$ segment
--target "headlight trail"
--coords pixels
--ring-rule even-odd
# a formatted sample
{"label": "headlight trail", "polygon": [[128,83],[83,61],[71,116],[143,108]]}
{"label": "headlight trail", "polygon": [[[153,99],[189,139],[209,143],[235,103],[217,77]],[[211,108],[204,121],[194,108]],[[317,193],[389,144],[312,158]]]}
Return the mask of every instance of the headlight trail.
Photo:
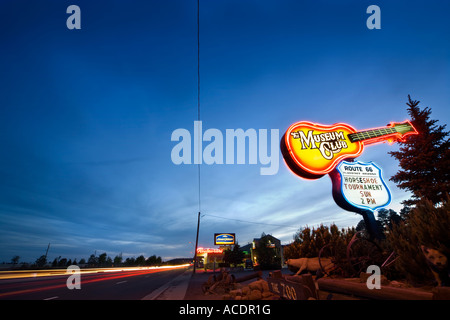
{"label": "headlight trail", "polygon": [[[4,271],[0,271],[0,279],[32,278],[40,277],[63,276],[69,275],[73,274],[64,269],[47,269],[45,270],[26,270]],[[119,272],[142,271],[162,270],[167,269],[172,269],[181,268],[189,266],[189,264],[183,264],[185,265],[169,266],[145,267],[124,267],[102,268],[90,268],[80,269],[81,275],[86,274],[98,273]]]}
{"label": "headlight trail", "polygon": [[[9,291],[5,292],[0,292],[0,299],[12,295],[23,294],[66,287],[66,278],[73,274],[64,269],[51,269],[47,270],[6,271],[0,273],[0,289]],[[106,268],[94,268],[80,269],[80,275],[83,279],[81,284],[86,284],[96,282],[130,277],[188,267],[190,264],[183,264],[185,265],[153,267],[128,267]],[[25,279],[27,278],[31,279],[36,278],[43,278],[39,280],[39,287],[29,288],[29,287],[38,284],[34,281],[18,282],[3,282],[3,280],[20,279]]]}

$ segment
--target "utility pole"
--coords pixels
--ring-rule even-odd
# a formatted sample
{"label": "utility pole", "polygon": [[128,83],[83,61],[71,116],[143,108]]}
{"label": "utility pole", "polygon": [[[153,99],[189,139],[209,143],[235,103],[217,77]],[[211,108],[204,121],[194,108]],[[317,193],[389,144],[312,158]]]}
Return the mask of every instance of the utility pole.
{"label": "utility pole", "polygon": [[47,258],[48,252],[50,247],[50,243],[49,243],[46,251],[45,258],[46,260]]}
{"label": "utility pole", "polygon": [[194,261],[194,265],[193,272],[195,275],[197,262],[197,258],[198,240],[199,233],[200,219],[200,212],[198,212],[198,222],[197,227],[196,242],[195,246]]}
{"label": "utility pole", "polygon": [[[200,0],[197,0],[197,79],[198,93],[197,100],[197,104],[198,122],[201,119],[200,114],[200,7],[199,9],[200,4]],[[201,183],[200,174],[200,162],[198,165],[198,201],[199,207],[198,218],[197,231],[195,248],[194,259],[194,264],[193,273],[195,274],[196,270],[197,258],[198,240],[200,222],[201,202],[201,196],[200,187]],[[200,147],[198,151],[198,156],[201,156],[201,152]],[[199,134],[199,143],[201,139]]]}

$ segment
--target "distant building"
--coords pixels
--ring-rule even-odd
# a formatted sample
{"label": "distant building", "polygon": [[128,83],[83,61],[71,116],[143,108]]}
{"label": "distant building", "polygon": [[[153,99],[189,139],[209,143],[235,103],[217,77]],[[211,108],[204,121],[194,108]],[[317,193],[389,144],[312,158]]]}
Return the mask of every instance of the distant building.
{"label": "distant building", "polygon": [[254,238],[252,242],[246,245],[241,247],[241,250],[247,254],[247,258],[251,259],[251,260],[255,266],[261,264],[261,259],[258,260],[258,252],[257,248],[265,243],[267,249],[266,253],[273,256],[268,258],[274,262],[281,267],[284,263],[283,252],[283,248],[280,240],[276,238],[269,234],[268,235],[264,235],[260,238]]}

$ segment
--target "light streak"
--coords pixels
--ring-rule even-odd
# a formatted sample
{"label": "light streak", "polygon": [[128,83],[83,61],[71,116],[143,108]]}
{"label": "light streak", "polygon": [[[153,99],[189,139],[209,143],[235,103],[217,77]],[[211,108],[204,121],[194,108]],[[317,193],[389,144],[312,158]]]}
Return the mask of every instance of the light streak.
{"label": "light streak", "polygon": [[[66,287],[66,278],[74,273],[67,273],[65,269],[51,269],[49,270],[30,270],[4,271],[0,272],[1,276],[1,279],[18,279],[42,277],[42,279],[39,283],[40,287],[26,289],[27,286],[36,285],[36,282],[6,283],[0,283],[0,289],[11,289],[12,291],[0,293],[0,299],[9,296],[62,288]],[[185,265],[152,267],[127,267],[105,268],[92,268],[80,269],[80,276],[86,275],[85,276],[82,281],[82,285],[97,282],[109,280],[114,280],[129,277],[172,270],[187,267],[191,264],[183,264]],[[51,277],[47,279],[43,277]]]}
{"label": "light streak", "polygon": [[[73,274],[64,269],[47,269],[43,270],[22,270],[4,271],[0,271],[0,279],[32,278],[40,277],[63,276]],[[102,268],[84,268],[80,269],[80,274],[102,273],[115,272],[119,272],[149,270],[171,269],[187,267],[190,264],[182,264],[184,265],[170,266],[163,266],[141,267],[124,267]]]}

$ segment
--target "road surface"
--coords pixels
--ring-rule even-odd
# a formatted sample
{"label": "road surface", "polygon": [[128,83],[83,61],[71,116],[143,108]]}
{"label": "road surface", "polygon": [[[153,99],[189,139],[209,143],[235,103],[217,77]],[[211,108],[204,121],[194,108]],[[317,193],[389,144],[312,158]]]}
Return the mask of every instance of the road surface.
{"label": "road surface", "polygon": [[80,273],[80,289],[68,289],[66,282],[71,274],[62,274],[50,276],[46,275],[36,276],[17,278],[8,278],[0,279],[0,300],[109,300],[139,300],[143,299],[172,280],[186,271],[186,267],[181,268],[169,269],[141,269],[127,270],[129,269],[117,270],[99,271],[92,273]]}

